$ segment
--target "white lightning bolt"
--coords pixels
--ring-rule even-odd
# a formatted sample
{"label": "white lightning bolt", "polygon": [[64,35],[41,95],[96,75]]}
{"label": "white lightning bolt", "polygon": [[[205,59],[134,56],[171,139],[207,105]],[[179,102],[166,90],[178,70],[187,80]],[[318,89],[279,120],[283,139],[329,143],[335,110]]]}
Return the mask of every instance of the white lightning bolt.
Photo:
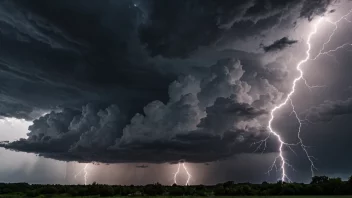
{"label": "white lightning bolt", "polygon": [[340,18],[334,22],[327,19],[324,20],[334,26],[334,29],[328,38],[329,39],[325,42],[324,43],[318,54],[313,58],[310,60],[315,60],[322,55],[328,55],[332,52],[336,52],[336,51],[345,47],[349,45],[351,46],[352,44],[350,43],[345,43],[342,45],[334,49],[326,51],[323,50],[325,50],[325,46],[330,42],[332,38],[335,34],[335,33],[338,28],[338,23],[339,23],[344,20],[348,22],[352,22],[347,18],[352,12],[352,8],[348,13],[344,15]]}
{"label": "white lightning bolt", "polygon": [[180,162],[179,161],[177,170],[174,174],[174,184],[177,184],[177,178],[180,171],[181,165],[182,164],[182,166],[185,171],[187,175],[187,180],[185,184],[185,185],[189,185],[190,180],[192,177],[192,175],[191,175],[186,167],[185,163],[184,162],[180,163],[182,162]]}
{"label": "white lightning bolt", "polygon": [[290,100],[292,108],[292,112],[294,113],[296,118],[299,123],[298,134],[299,144],[300,142],[301,147],[305,153],[311,165],[311,172],[313,177],[314,175],[314,170],[318,170],[317,169],[314,164],[314,158],[315,160],[314,156],[311,156],[308,152],[307,148],[308,148],[307,146],[303,144],[303,141],[301,135],[302,120],[299,118],[294,106],[292,100]]}
{"label": "white lightning bolt", "polygon": [[78,178],[76,177],[82,173],[84,173],[83,178],[84,176],[84,185],[87,185],[88,171],[88,165],[90,164],[85,164],[84,168],[79,171],[79,172],[73,177]]}
{"label": "white lightning bolt", "polygon": [[[309,89],[322,86],[309,86],[307,82],[304,77],[303,71],[301,68],[301,66],[310,60],[316,60],[319,56],[324,55],[330,55],[330,53],[334,52],[347,46],[352,46],[352,43],[346,43],[332,50],[325,51],[325,47],[331,40],[335,33],[338,28],[338,23],[343,20],[350,22],[352,22],[346,18],[352,13],[352,8],[349,12],[336,21],[334,22],[323,18],[319,18],[317,22],[314,24],[313,29],[309,34],[306,43],[307,46],[306,57],[297,64],[296,68],[299,73],[299,76],[295,78],[292,85],[291,90],[288,94],[283,102],[272,109],[270,115],[270,119],[268,123],[269,135],[267,138],[258,142],[254,143],[255,144],[259,143],[259,145],[256,150],[256,151],[264,144],[264,151],[266,147],[266,143],[269,138],[272,135],[276,137],[280,145],[279,148],[279,153],[270,167],[268,173],[269,173],[275,168],[277,170],[281,170],[281,182],[286,180],[291,181],[287,175],[286,170],[287,167],[293,168],[288,162],[285,158],[283,152],[283,147],[285,146],[292,150],[291,146],[296,145],[300,145],[304,152],[311,165],[311,172],[314,177],[314,170],[317,170],[314,164],[314,157],[310,155],[307,149],[308,148],[303,142],[301,135],[301,129],[303,121],[299,118],[298,114],[295,109],[293,102],[291,98],[295,92],[297,83],[302,80]],[[284,106],[288,103],[289,101],[292,107],[292,112],[295,116],[299,124],[298,133],[298,138],[299,142],[295,144],[290,144],[283,141],[281,136],[273,129],[272,124],[275,118],[275,113]],[[327,41],[323,45],[318,54],[313,58],[311,58],[311,41],[312,37],[316,34],[318,30],[318,26],[323,20],[335,26],[334,30],[332,32],[329,36]],[[277,163],[280,159],[280,168],[277,168]]]}

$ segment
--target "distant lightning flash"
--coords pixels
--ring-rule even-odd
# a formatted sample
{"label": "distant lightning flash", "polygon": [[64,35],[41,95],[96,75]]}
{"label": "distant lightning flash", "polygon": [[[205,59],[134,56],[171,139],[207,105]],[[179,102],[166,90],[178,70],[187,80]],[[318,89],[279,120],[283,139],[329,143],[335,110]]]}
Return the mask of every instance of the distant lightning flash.
{"label": "distant lightning flash", "polygon": [[[309,86],[304,76],[303,70],[301,68],[302,65],[311,60],[316,60],[319,56],[324,55],[330,55],[330,53],[334,52],[347,46],[352,46],[352,43],[346,43],[332,50],[325,51],[326,45],[330,42],[335,33],[338,28],[338,23],[344,20],[350,23],[351,21],[347,18],[352,12],[352,8],[350,11],[339,19],[337,21],[333,22],[327,19],[321,18],[314,24],[312,32],[309,33],[306,43],[307,46],[306,57],[297,64],[296,68],[300,75],[294,79],[291,90],[288,94],[283,102],[272,109],[270,115],[270,119],[268,122],[269,135],[265,139],[253,144],[259,144],[256,150],[257,150],[264,144],[263,152],[266,148],[267,141],[272,135],[276,137],[280,145],[279,148],[279,153],[270,167],[268,173],[269,173],[275,168],[277,170],[281,170],[281,181],[291,181],[286,172],[287,167],[294,168],[288,162],[288,160],[284,157],[283,150],[285,146],[292,150],[291,146],[295,146],[300,145],[311,165],[311,173],[314,177],[314,170],[317,170],[314,164],[314,157],[309,154],[308,150],[308,146],[305,145],[301,136],[301,128],[304,120],[300,119],[295,109],[293,102],[291,98],[295,92],[297,83],[302,80],[309,89],[322,86]],[[298,131],[298,143],[292,144],[286,143],[279,134],[279,133],[274,130],[272,124],[275,118],[275,113],[280,109],[286,105],[289,102],[292,108],[292,112],[297,120],[299,124]],[[335,26],[334,30],[332,32],[329,36],[327,41],[323,43],[323,45],[318,54],[313,58],[311,58],[311,40],[313,36],[318,32],[318,25],[324,21],[325,21]],[[276,167],[279,160],[280,168]]]}
{"label": "distant lightning flash", "polygon": [[84,181],[84,185],[87,185],[88,171],[88,165],[90,164],[85,164],[84,168],[79,171],[74,177],[77,178],[77,176],[81,174],[82,173],[83,173]]}
{"label": "distant lightning flash", "polygon": [[182,166],[185,171],[187,175],[187,180],[185,184],[185,185],[189,185],[190,180],[192,176],[189,172],[187,168],[186,167],[185,163],[184,162],[180,163],[182,162],[180,162],[179,161],[177,170],[174,174],[174,184],[177,184],[177,178],[180,171],[181,165],[182,164]]}

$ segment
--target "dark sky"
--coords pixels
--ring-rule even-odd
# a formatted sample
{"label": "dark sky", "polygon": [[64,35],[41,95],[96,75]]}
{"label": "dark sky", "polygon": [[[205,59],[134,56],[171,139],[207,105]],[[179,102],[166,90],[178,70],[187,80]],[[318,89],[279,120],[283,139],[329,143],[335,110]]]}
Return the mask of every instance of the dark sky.
{"label": "dark sky", "polygon": [[[295,91],[288,103],[275,112],[272,126],[286,143],[296,144],[301,136],[305,147],[300,144],[282,149],[287,162],[294,167],[295,171],[286,166],[287,174],[293,181],[308,181],[312,175],[310,162],[302,148],[307,148],[316,168],[313,174],[335,176],[345,178],[351,174],[352,161],[348,156],[352,149],[349,143],[352,137],[350,121],[352,117],[351,39],[352,25],[352,1],[316,0],[127,0],[74,0],[47,1],[43,0],[0,0],[0,118],[1,142],[0,155],[7,163],[0,163],[0,181],[10,182],[53,183],[82,183],[82,175],[75,176],[88,162],[89,182],[117,184],[141,184],[157,182],[172,184],[178,161],[184,161],[192,176],[191,183],[211,184],[231,180],[245,182],[275,181],[281,178],[281,170],[265,174],[278,154],[279,143],[273,134],[267,140],[265,150],[252,144],[268,137],[270,133],[268,126],[272,109],[284,102],[290,92],[294,80],[300,74],[296,69],[298,63],[306,58],[307,42],[310,33],[317,30],[310,40],[310,58],[302,64],[303,78],[296,83]],[[291,101],[302,124],[300,135],[298,135],[299,123],[292,112]],[[185,172],[181,170],[179,183],[185,183]],[[280,168],[280,160],[275,164]]]}

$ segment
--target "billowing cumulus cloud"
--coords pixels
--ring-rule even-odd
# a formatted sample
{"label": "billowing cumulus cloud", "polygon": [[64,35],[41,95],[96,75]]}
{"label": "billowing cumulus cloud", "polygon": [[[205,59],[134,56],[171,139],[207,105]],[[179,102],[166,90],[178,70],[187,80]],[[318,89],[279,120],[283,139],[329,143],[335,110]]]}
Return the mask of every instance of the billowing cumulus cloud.
{"label": "billowing cumulus cloud", "polygon": [[[38,109],[48,110],[67,107],[77,109],[90,102],[105,104],[118,103],[130,117],[141,110],[145,104],[157,98],[166,103],[168,86],[180,72],[199,72],[204,69],[204,65],[195,65],[188,59],[188,70],[167,57],[182,57],[189,56],[201,46],[207,46],[216,41],[242,40],[244,35],[249,38],[257,37],[265,29],[270,28],[279,23],[278,19],[302,9],[302,17],[312,17],[323,12],[330,1],[320,0],[313,4],[307,3],[309,1],[241,1],[237,2],[227,1],[222,2],[210,1],[176,1],[171,3],[162,1],[141,1],[136,8],[132,1],[126,0],[115,2],[105,0],[97,2],[69,1],[48,2],[41,0],[34,2],[26,0],[22,1],[7,1],[0,6],[1,34],[0,64],[1,72],[1,102],[7,106],[1,110],[2,115],[24,118],[30,120],[36,118]],[[159,59],[161,54],[168,60],[168,65]],[[152,58],[149,54],[159,56]],[[298,16],[291,20],[298,20],[299,16]]]}
{"label": "billowing cumulus cloud", "polygon": [[[260,54],[239,46],[227,48],[229,43],[245,42],[249,39],[265,40],[269,29],[277,27],[284,32],[292,29],[297,21],[310,19],[315,16],[323,14],[331,1],[286,0],[200,1],[170,1],[155,0],[134,2],[129,0],[113,1],[106,0],[90,2],[81,0],[75,1],[68,0],[51,2],[40,0],[33,2],[29,0],[20,1],[14,0],[0,5],[0,116],[22,118],[34,122],[29,128],[28,138],[10,143],[1,143],[4,148],[36,153],[46,157],[62,160],[109,162],[168,162],[183,159],[196,162],[217,160],[240,153],[254,151],[249,146],[252,142],[265,136],[269,110],[285,96],[291,76],[284,57],[271,57],[267,60]],[[294,43],[290,40],[280,41],[269,49],[280,49]],[[280,39],[283,35],[278,35],[274,40]],[[44,112],[52,112],[43,116]],[[268,152],[272,151],[268,145]]]}
{"label": "billowing cumulus cloud", "polygon": [[[34,121],[33,125],[29,127],[28,139],[22,139],[18,141],[1,145],[7,148],[30,152],[36,152],[44,156],[64,160],[112,162],[148,161],[155,162],[175,161],[179,159],[186,159],[190,161],[209,161],[218,159],[238,153],[251,151],[249,145],[253,141],[266,135],[264,126],[267,116],[267,103],[259,102],[266,94],[277,95],[278,89],[270,89],[270,84],[266,81],[263,85],[260,79],[257,85],[251,86],[241,80],[245,72],[239,60],[233,59],[224,59],[211,67],[208,74],[200,79],[193,76],[183,76],[169,85],[170,101],[165,104],[160,101],[154,101],[145,106],[142,114],[137,113],[126,126],[126,118],[115,104],[102,110],[90,104],[83,107],[82,112],[65,109],[60,112],[52,112]],[[204,147],[204,143],[213,145],[211,147]],[[162,153],[156,157],[152,154],[156,152]],[[210,155],[204,155],[209,152],[215,152]],[[259,92],[263,88],[266,92]]]}

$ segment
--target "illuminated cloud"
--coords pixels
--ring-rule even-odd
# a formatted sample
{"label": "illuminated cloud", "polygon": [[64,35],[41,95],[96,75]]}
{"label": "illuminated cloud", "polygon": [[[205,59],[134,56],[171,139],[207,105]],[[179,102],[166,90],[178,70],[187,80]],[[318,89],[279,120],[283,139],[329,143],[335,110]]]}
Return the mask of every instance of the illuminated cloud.
{"label": "illuminated cloud", "polygon": [[[270,111],[286,97],[297,74],[295,70],[296,63],[304,58],[306,47],[305,42],[292,32],[301,26],[310,27],[318,15],[343,13],[339,8],[333,8],[337,12],[329,12],[332,0],[298,0],[266,1],[246,0],[221,2],[215,1],[172,1],[154,0],[134,2],[129,0],[113,1],[104,0],[95,2],[73,1],[66,0],[48,3],[44,0],[35,1],[25,0],[9,2],[0,5],[0,79],[0,117],[11,117],[33,121],[26,138],[9,143],[0,143],[2,147],[19,151],[35,153],[48,158],[70,161],[89,162],[93,161],[110,163],[127,162],[173,162],[183,159],[192,162],[202,162],[215,161],[253,152],[252,143],[266,137]],[[348,102],[337,100],[344,97],[327,98],[335,94],[330,90],[310,102],[317,107],[306,107],[302,101],[298,102],[298,115],[305,109],[308,120],[329,120],[336,115],[348,114]],[[324,59],[311,63],[313,69],[305,77],[321,72],[317,65],[323,65]],[[290,125],[283,109],[275,125]],[[268,141],[266,153],[277,152],[277,141]],[[339,60],[341,67],[345,68],[348,57]],[[320,98],[326,98],[334,102],[321,103]],[[287,132],[297,127],[287,126]],[[308,30],[296,33],[303,36]],[[297,98],[305,93],[300,89]],[[319,43],[320,37],[312,43]]]}

